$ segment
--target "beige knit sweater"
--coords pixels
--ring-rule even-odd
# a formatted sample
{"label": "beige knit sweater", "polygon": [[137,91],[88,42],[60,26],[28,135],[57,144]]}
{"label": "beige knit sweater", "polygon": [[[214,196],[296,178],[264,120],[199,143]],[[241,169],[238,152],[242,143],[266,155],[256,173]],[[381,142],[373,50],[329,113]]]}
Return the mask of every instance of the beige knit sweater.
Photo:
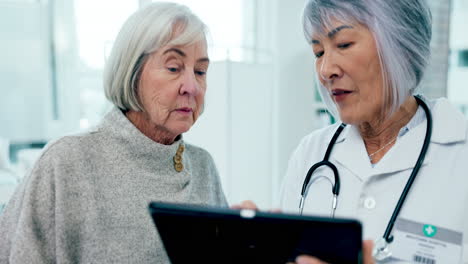
{"label": "beige knit sweater", "polygon": [[[153,201],[166,201],[221,206],[227,205],[213,160],[205,150],[185,143],[180,140],[171,145],[163,145],[153,142],[134,127],[120,110],[113,109],[96,129],[83,134],[65,137],[49,144],[46,148],[29,175],[18,188],[0,217],[0,263],[168,263],[167,258],[148,212],[148,202]],[[175,170],[173,158],[180,144],[185,144],[185,150],[182,156],[184,168],[180,173]]]}

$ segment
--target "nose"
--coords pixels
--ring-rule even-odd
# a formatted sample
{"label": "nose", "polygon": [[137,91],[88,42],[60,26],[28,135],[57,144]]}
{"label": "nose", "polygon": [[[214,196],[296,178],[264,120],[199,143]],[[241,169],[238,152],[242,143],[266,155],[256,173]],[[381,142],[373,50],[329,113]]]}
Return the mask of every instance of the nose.
{"label": "nose", "polygon": [[332,82],[334,80],[342,77],[343,73],[342,69],[339,66],[336,60],[333,55],[334,54],[323,54],[321,60],[316,63],[318,63],[317,68],[319,72],[320,77],[324,83]]}
{"label": "nose", "polygon": [[200,89],[200,85],[198,83],[194,72],[192,71],[187,70],[184,74],[182,82],[180,86],[179,94],[184,95],[190,95],[195,96],[199,93]]}

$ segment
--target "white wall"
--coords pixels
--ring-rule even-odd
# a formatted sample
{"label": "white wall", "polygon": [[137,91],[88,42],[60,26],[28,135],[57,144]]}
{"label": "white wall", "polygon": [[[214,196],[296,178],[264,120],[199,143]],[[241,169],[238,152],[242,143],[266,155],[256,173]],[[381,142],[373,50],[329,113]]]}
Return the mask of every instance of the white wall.
{"label": "white wall", "polygon": [[0,102],[1,108],[0,123],[9,129],[0,129],[0,137],[7,138],[11,141],[30,141],[41,140],[45,137],[47,119],[51,114],[51,88],[50,51],[47,40],[48,34],[48,15],[46,6],[38,2],[10,2],[0,2],[0,49],[1,53],[0,66],[0,74],[1,90]]}
{"label": "white wall", "polygon": [[468,0],[453,0],[452,7],[451,25],[450,36],[450,44],[451,48],[458,49],[468,49],[468,35],[466,29],[466,25],[468,21]]}
{"label": "white wall", "polygon": [[45,139],[49,140],[67,134],[76,132],[79,128],[80,110],[80,92],[78,84],[79,82],[77,41],[75,31],[74,5],[73,1],[60,1],[46,1],[50,4],[54,3],[51,15],[54,21],[53,29],[54,29],[53,41],[55,49],[56,77],[57,86],[58,110],[58,115],[57,119],[48,120],[47,124],[47,133]]}
{"label": "white wall", "polygon": [[186,136],[186,140],[202,146],[211,152],[220,170],[223,184],[230,203],[235,203],[249,199],[254,201],[262,208],[270,208],[275,206],[278,199],[280,183],[285,172],[289,156],[302,137],[319,126],[315,112],[314,91],[313,58],[312,53],[303,36],[300,21],[300,15],[303,5],[303,0],[287,1],[276,0],[274,1],[259,1],[259,10],[264,11],[258,16],[259,25],[264,31],[259,37],[259,46],[265,53],[270,54],[269,64],[254,63],[250,64],[230,62],[213,63],[210,67],[208,78],[208,88],[205,113]]}
{"label": "white wall", "polygon": [[[448,89],[447,94],[449,99],[453,102],[460,105],[468,106],[468,89],[466,89],[466,82],[468,74],[468,67],[458,67],[458,52],[462,50],[468,50],[468,36],[466,26],[468,22],[468,0],[454,0],[452,6],[451,26],[450,35],[450,47],[451,51],[450,60],[450,65],[448,75]],[[466,111],[465,114],[468,114]]]}
{"label": "white wall", "polygon": [[187,141],[203,147],[211,153],[219,169],[226,194],[230,203],[236,203],[248,199],[254,200],[261,207],[271,207],[272,173],[272,139],[271,135],[272,125],[272,69],[272,65],[251,64],[227,61],[211,63],[208,77],[208,90],[206,98],[206,107],[204,113],[196,124],[185,136]]}
{"label": "white wall", "polygon": [[[55,5],[51,8],[52,1],[9,1],[0,3],[0,49],[1,53],[0,68],[1,93],[0,102],[1,107],[0,122],[8,128],[0,130],[0,137],[8,138],[12,142],[27,142],[48,140],[77,130],[79,126],[80,102],[79,98],[80,94],[77,88],[76,51],[76,41],[74,32],[73,1],[56,1]],[[56,88],[55,99],[53,93],[53,86],[55,82]],[[54,64],[56,70],[54,76],[52,69]],[[57,110],[54,115],[54,107]]]}
{"label": "white wall", "polygon": [[[314,61],[311,47],[307,45],[302,30],[300,19],[304,1],[300,0],[290,1],[285,1],[277,0],[277,15],[275,21],[275,41],[276,45],[275,50],[276,63],[275,82],[277,85],[277,90],[275,106],[275,126],[273,129],[279,133],[275,136],[276,156],[274,162],[275,183],[272,190],[276,194],[279,192],[279,187],[287,166],[287,162],[291,153],[298,144],[301,138],[319,126],[315,115],[314,80]],[[278,195],[274,195],[273,200],[276,204]]]}

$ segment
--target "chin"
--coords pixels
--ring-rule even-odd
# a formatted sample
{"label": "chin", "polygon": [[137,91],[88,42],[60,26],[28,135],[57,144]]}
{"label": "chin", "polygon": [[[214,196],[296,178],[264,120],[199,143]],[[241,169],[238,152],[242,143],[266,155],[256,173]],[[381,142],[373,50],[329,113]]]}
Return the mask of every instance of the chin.
{"label": "chin", "polygon": [[181,134],[189,131],[193,125],[193,123],[184,123],[182,124],[178,124],[174,126],[171,130],[171,131],[175,132],[173,133],[179,135]]}
{"label": "chin", "polygon": [[339,116],[341,121],[346,124],[354,125],[358,123],[358,118],[354,115],[350,113],[343,112],[339,112]]}

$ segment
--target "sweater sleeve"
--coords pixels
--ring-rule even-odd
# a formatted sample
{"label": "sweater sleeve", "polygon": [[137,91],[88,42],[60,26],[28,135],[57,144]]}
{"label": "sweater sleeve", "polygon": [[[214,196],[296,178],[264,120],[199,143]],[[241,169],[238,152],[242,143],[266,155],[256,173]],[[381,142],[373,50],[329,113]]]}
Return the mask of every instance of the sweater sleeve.
{"label": "sweater sleeve", "polygon": [[211,176],[212,174],[212,180],[215,188],[214,188],[216,199],[216,206],[224,207],[228,207],[228,203],[226,197],[224,193],[223,188],[218,170],[216,165],[211,155],[207,152],[206,152],[209,163],[210,171]]}
{"label": "sweater sleeve", "polygon": [[55,263],[55,207],[53,173],[52,165],[48,167],[42,156],[36,164],[32,171],[17,188],[13,196],[0,216],[0,263]]}
{"label": "sweater sleeve", "polygon": [[[219,206],[224,207],[228,207],[228,203],[225,195],[223,189],[221,182],[218,175],[217,180],[217,186],[218,186],[217,190],[217,194],[219,205]],[[216,169],[216,173],[218,173],[217,171]]]}

